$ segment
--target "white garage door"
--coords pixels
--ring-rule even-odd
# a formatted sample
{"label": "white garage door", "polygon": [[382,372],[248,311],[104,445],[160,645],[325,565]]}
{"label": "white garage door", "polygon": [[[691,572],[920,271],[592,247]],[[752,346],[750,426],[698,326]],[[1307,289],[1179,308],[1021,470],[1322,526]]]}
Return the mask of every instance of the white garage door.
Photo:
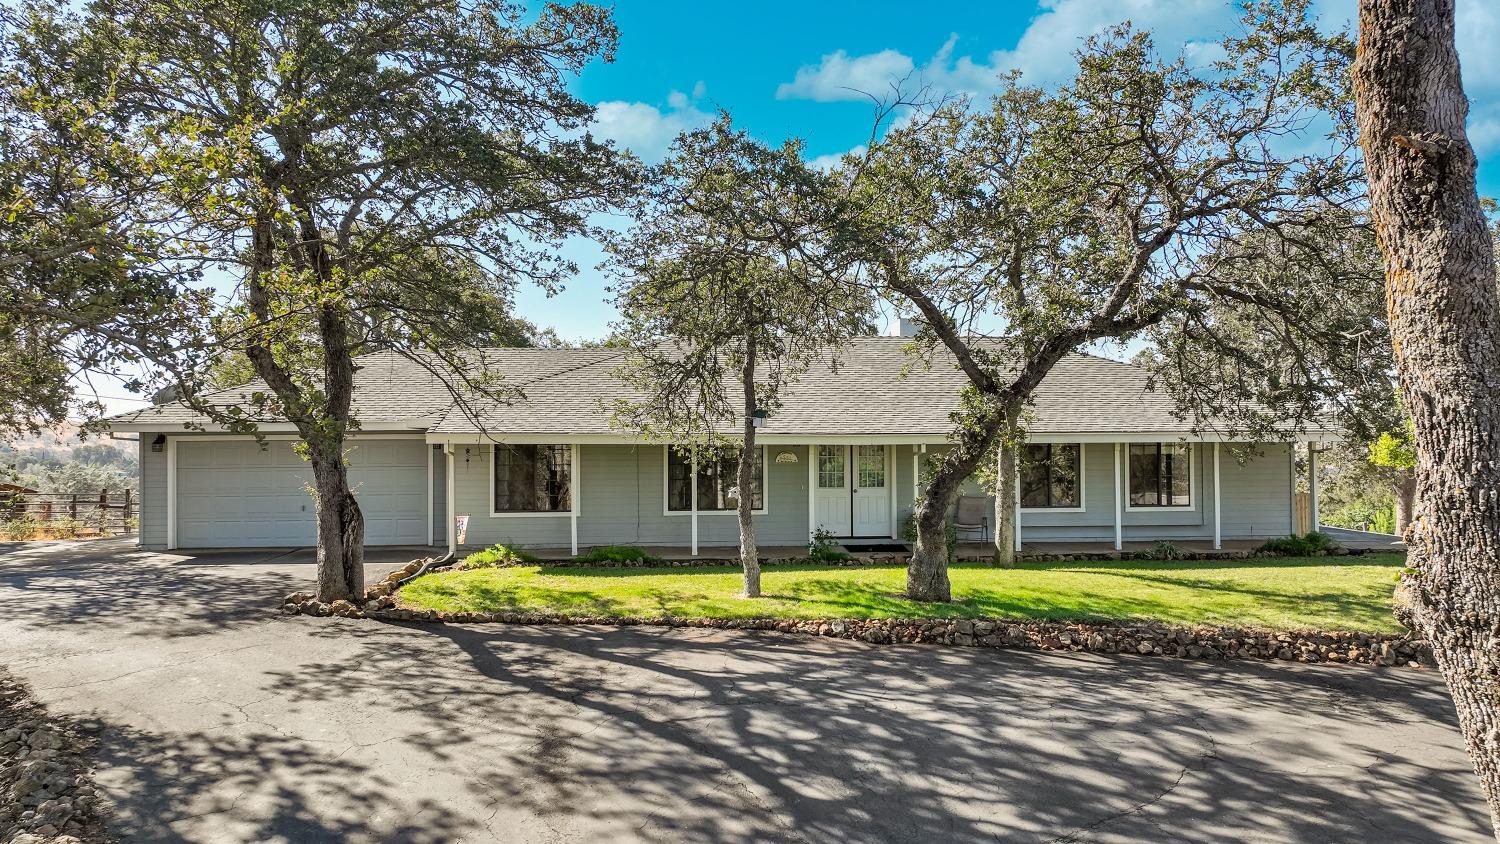
{"label": "white garage door", "polygon": [[[268,440],[264,451],[252,440],[194,442],[185,438],[177,444],[177,546],[182,547],[285,547],[314,545],[316,533],[314,503],[309,491],[311,468],[293,452],[291,440]],[[427,447],[422,440],[355,439],[350,452],[350,481],[365,519],[367,545],[426,544],[429,539],[427,507]]]}

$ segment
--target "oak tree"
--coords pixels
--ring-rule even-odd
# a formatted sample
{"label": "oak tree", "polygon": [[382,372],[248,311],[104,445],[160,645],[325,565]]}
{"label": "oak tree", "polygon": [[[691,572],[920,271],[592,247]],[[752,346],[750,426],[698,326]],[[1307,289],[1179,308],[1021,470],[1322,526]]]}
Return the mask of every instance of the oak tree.
{"label": "oak tree", "polygon": [[614,408],[617,421],[691,452],[692,472],[702,462],[723,466],[722,452],[736,453],[734,493],[746,597],[760,596],[760,567],[753,526],[758,421],[774,416],[786,387],[814,364],[831,365],[842,342],[870,330],[871,298],[828,249],[828,231],[817,224],[828,219],[832,188],[830,177],[807,166],[796,141],[772,148],[735,129],[726,113],[709,126],[681,134],[635,208],[635,225],[609,242],[619,280],[617,303],[623,317],[619,333],[630,349],[621,371],[638,395]]}
{"label": "oak tree", "polygon": [[217,351],[247,357],[258,379],[252,388],[226,396],[201,389],[212,370],[206,363],[184,376],[182,399],[231,431],[252,432],[260,421],[284,420],[294,424],[315,483],[320,599],[356,598],[363,591],[363,518],[348,481],[346,441],[361,425],[352,403],[356,352],[380,348],[405,356],[444,380],[457,400],[508,395],[484,360],[483,347],[495,340],[515,285],[527,281],[555,289],[575,268],[555,254],[563,238],[589,232],[589,216],[629,195],[634,177],[629,162],[586,133],[593,109],[566,89],[570,78],[590,62],[612,56],[617,34],[608,11],[588,4],[547,4],[534,11],[504,0],[274,1],[250,4],[205,4],[171,0],[96,0],[76,12],[35,2],[21,36],[31,68],[66,68],[68,93],[81,102],[111,103],[100,115],[112,135],[144,150],[152,166],[151,201],[170,212],[150,228],[180,259],[224,269],[228,303],[212,324]]}
{"label": "oak tree", "polygon": [[[949,448],[929,476],[914,513],[918,539],[909,565],[907,595],[923,601],[951,599],[943,525],[961,484],[1005,444],[1020,440],[1027,406],[1040,382],[1063,356],[1096,343],[1151,339],[1159,348],[1222,346],[1203,377],[1168,382],[1186,414],[1217,410],[1218,425],[1249,435],[1286,437],[1322,410],[1327,392],[1321,381],[1296,370],[1271,379],[1255,331],[1214,332],[1223,320],[1262,323],[1308,347],[1346,342],[1319,303],[1344,291],[1338,264],[1319,265],[1310,233],[1344,225],[1361,200],[1360,171],[1347,121],[1322,118],[1347,112],[1341,78],[1352,52],[1343,38],[1320,35],[1303,2],[1250,6],[1241,33],[1225,40],[1223,59],[1203,68],[1158,53],[1147,36],[1122,26],[1089,40],[1079,53],[1077,74],[1054,90],[1027,86],[1014,74],[982,109],[960,101],[915,116],[846,168],[854,210],[847,235],[884,291],[926,323],[919,341],[951,358],[969,380]],[[1319,269],[1318,284],[1290,291],[1241,268],[1270,242]]]}

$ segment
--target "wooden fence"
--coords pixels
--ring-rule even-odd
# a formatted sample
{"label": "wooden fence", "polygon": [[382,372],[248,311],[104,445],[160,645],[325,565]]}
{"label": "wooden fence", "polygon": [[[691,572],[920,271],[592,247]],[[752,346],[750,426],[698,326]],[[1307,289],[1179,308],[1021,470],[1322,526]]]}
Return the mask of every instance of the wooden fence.
{"label": "wooden fence", "polygon": [[0,493],[0,522],[19,523],[32,523],[45,530],[63,530],[83,535],[108,535],[133,533],[137,528],[138,502],[129,489],[122,492],[101,491],[97,494],[41,492]]}
{"label": "wooden fence", "polygon": [[1313,530],[1312,520],[1311,497],[1310,492],[1295,492],[1294,501],[1294,518],[1293,533],[1300,536]]}

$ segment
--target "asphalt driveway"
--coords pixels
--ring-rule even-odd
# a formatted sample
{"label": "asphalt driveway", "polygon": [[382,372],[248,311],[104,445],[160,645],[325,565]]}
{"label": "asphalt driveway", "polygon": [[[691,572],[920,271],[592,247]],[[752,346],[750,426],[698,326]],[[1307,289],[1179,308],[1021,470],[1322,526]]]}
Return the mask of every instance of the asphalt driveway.
{"label": "asphalt driveway", "polygon": [[409,627],[332,618],[284,617],[274,599],[312,580],[305,552],[187,556],[141,553],[115,542],[0,546],[0,658],[56,711],[97,722],[101,738],[100,786],[118,805],[117,833],[130,841],[1091,841],[1492,841],[1483,804],[1455,730],[1451,703],[1434,672],[1168,660],[912,646],[884,648],[846,641],[723,631],[495,626]]}

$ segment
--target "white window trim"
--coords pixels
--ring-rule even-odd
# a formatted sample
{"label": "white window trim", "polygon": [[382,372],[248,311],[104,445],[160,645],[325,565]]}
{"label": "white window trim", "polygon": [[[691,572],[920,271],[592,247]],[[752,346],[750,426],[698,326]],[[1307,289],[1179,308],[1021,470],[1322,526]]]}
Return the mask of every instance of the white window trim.
{"label": "white window trim", "polygon": [[[1127,512],[1192,512],[1198,510],[1198,500],[1196,495],[1195,460],[1194,456],[1195,448],[1193,443],[1151,442],[1135,441],[1124,443],[1123,455],[1125,482],[1120,492]],[[1168,445],[1185,445],[1189,462],[1188,474],[1189,488],[1188,493],[1189,505],[1134,505],[1130,503],[1131,475],[1129,447],[1134,444],[1167,446]]]}
{"label": "white window trim", "polygon": [[[529,512],[523,511],[496,511],[494,470],[497,464],[495,454],[496,444],[492,443],[488,445],[490,465],[488,481],[489,518],[571,518],[577,505],[576,479],[570,471],[570,508],[565,510]],[[574,453],[578,447],[576,443],[560,442],[556,443],[539,443],[535,445],[563,445],[570,447],[570,462],[574,461]]]}
{"label": "white window trim", "polygon": [[[1075,507],[1030,507],[1020,506],[1020,513],[1082,513],[1087,511],[1086,484],[1086,448],[1084,443],[1028,443],[1024,445],[1077,445],[1079,453],[1079,505]],[[1016,484],[1016,494],[1019,503],[1021,492],[1019,471],[1017,471]]]}
{"label": "white window trim", "polygon": [[[662,488],[663,514],[670,517],[693,516],[737,516],[738,509],[718,510],[697,510],[695,483],[692,498],[692,508],[685,510],[669,510],[669,478],[668,456],[672,446],[663,446],[662,451],[662,465],[663,473]],[[751,510],[752,515],[764,515],[768,513],[770,501],[770,465],[767,452],[768,446],[763,444],[757,446],[761,453],[763,476],[762,481],[763,487],[762,492],[763,508]],[[692,473],[691,477],[696,478],[696,452],[693,457]]]}

